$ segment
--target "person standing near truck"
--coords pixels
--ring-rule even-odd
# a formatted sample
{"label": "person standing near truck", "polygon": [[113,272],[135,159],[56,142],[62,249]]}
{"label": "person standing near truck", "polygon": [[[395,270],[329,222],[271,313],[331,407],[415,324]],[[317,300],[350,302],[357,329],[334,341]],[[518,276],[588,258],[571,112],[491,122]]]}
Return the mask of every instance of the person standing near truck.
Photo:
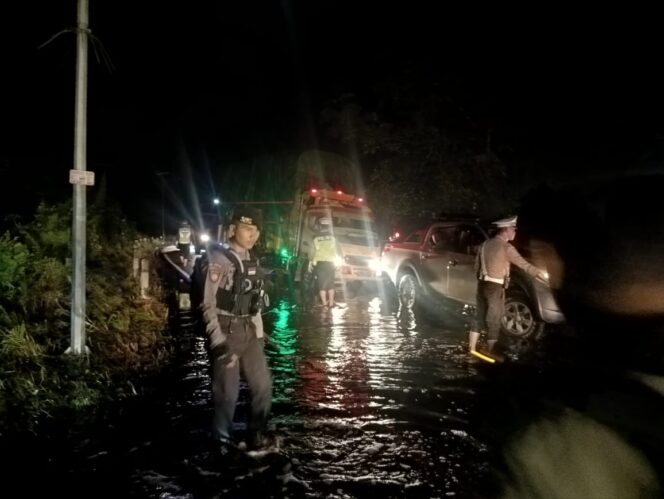
{"label": "person standing near truck", "polygon": [[336,240],[332,232],[332,225],[330,217],[321,217],[316,224],[317,234],[312,241],[313,253],[310,259],[314,274],[317,280],[317,285],[322,305],[325,308],[330,308],[335,306],[335,291],[334,287],[335,269],[335,260],[337,256],[337,245]]}
{"label": "person standing near truck", "polygon": [[516,234],[517,217],[513,216],[492,223],[499,229],[498,233],[480,246],[475,263],[475,268],[478,280],[477,297],[476,323],[469,333],[469,350],[471,354],[477,351],[477,344],[482,331],[488,334],[488,353],[492,354],[498,340],[504,311],[505,290],[509,285],[510,265],[515,265],[531,275],[545,280],[548,278],[546,272],[527,262],[511,243]]}

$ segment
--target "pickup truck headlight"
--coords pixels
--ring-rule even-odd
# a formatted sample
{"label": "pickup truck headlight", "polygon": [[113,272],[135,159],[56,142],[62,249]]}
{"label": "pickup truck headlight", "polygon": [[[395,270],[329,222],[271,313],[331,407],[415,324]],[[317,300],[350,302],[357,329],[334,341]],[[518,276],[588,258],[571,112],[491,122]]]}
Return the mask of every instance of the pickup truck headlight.
{"label": "pickup truck headlight", "polygon": [[338,256],[334,258],[334,263],[335,267],[340,267],[342,266],[344,262],[342,258],[339,256]]}

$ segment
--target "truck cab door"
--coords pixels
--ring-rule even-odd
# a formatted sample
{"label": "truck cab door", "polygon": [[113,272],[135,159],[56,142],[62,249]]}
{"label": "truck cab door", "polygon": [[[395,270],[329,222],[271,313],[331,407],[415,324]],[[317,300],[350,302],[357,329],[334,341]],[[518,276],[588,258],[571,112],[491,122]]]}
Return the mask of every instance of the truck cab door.
{"label": "truck cab door", "polygon": [[446,267],[448,276],[448,289],[449,297],[457,301],[467,304],[476,305],[477,279],[475,268],[475,260],[479,246],[485,239],[485,237],[478,227],[468,224],[461,224],[456,227],[453,242],[452,250],[449,255],[449,259],[446,263]]}
{"label": "truck cab door", "polygon": [[450,257],[450,246],[449,242],[453,232],[453,228],[441,226],[434,226],[429,232],[420,251],[420,259],[421,277],[429,290],[440,296],[447,297],[449,293],[449,287],[448,276],[446,265]]}

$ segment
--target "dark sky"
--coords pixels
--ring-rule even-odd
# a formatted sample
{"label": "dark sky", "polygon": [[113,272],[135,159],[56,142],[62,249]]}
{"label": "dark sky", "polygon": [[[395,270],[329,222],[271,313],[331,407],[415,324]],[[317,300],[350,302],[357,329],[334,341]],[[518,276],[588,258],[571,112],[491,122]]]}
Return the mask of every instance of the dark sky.
{"label": "dark sky", "polygon": [[[375,85],[395,81],[434,85],[475,122],[492,127],[497,141],[504,143],[510,161],[572,171],[585,164],[632,164],[656,153],[662,125],[662,38],[647,13],[555,11],[500,13],[443,9],[425,2],[295,1],[232,2],[203,0],[173,2],[90,0],[90,26],[113,65],[96,59],[94,47],[90,49],[88,168],[107,178],[109,194],[120,201],[134,220],[153,218],[159,196],[157,171],[170,171],[175,184],[185,162],[201,176],[215,175],[229,164],[266,154],[308,147],[325,140],[317,126],[321,107],[331,99],[352,92],[367,109],[376,105]],[[40,198],[55,200],[71,195],[66,173],[72,167],[75,36],[65,32],[43,48],[37,48],[55,34],[76,24],[76,1],[39,0],[0,6],[3,72],[0,180],[4,191],[3,212],[32,208]],[[23,193],[19,202],[9,193]]]}

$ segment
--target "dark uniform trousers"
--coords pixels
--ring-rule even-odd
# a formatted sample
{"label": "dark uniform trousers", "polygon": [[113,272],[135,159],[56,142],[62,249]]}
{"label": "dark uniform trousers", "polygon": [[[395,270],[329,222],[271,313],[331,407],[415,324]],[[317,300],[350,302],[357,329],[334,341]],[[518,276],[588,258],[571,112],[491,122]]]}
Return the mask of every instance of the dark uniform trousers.
{"label": "dark uniform trousers", "polygon": [[504,313],[504,301],[505,291],[503,285],[495,282],[479,280],[478,284],[477,293],[477,332],[487,331],[489,340],[498,340],[501,326],[501,320]]}
{"label": "dark uniform trousers", "polygon": [[214,429],[217,438],[230,438],[235,408],[239,393],[239,378],[241,369],[248,384],[251,395],[251,413],[248,425],[249,432],[264,431],[271,408],[272,388],[272,380],[263,349],[262,342],[256,337],[256,327],[249,316],[231,316],[219,315],[218,319],[222,332],[228,335],[223,345],[213,351],[213,397],[215,406]]}

